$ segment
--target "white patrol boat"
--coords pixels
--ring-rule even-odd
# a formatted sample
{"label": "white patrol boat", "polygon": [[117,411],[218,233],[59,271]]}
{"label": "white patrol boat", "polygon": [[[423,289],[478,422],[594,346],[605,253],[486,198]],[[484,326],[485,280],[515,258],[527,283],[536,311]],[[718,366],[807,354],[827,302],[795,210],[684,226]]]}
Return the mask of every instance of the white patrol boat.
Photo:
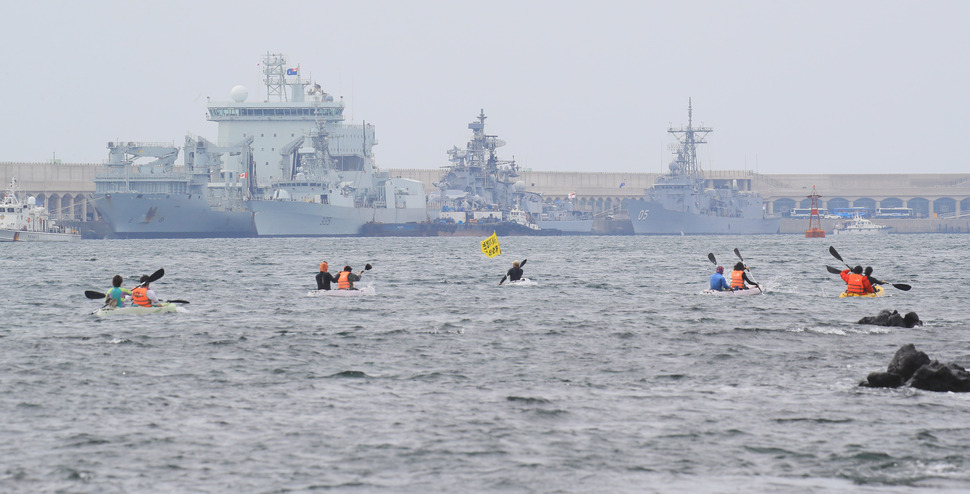
{"label": "white patrol boat", "polygon": [[22,193],[15,178],[11,182],[5,195],[0,203],[0,241],[73,241],[81,238],[77,231],[69,231],[49,219],[49,212],[45,207],[36,205],[36,200],[33,196],[27,197],[26,202],[21,201],[18,195]]}

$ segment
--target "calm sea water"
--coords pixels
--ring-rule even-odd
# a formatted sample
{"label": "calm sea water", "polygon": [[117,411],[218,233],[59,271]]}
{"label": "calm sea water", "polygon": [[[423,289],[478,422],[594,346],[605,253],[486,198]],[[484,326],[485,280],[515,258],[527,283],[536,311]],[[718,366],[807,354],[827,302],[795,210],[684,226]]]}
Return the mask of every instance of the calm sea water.
{"label": "calm sea water", "polygon": [[[478,239],[233,239],[137,241],[91,240],[71,245],[2,245],[0,405],[0,492],[301,492],[318,489],[364,492],[857,492],[965,491],[970,488],[970,395],[858,388],[867,373],[884,369],[899,346],[911,342],[934,359],[970,366],[965,278],[970,270],[969,235],[893,235],[881,239],[773,237],[616,237],[500,238],[503,255],[490,260],[479,251]],[[153,285],[161,298],[189,299],[188,313],[98,319],[90,313],[101,304],[83,297],[84,289],[104,291],[115,273],[129,281],[163,267],[167,274]],[[873,265],[877,277],[915,287],[880,299],[838,299],[844,284],[824,267],[842,265],[826,251],[833,244],[850,264]],[[708,251],[728,268],[736,246],[769,293],[762,297],[700,296],[712,271]],[[374,265],[363,278],[378,294],[367,298],[306,297],[319,263],[325,259],[332,267]],[[886,308],[917,312],[927,325],[914,329],[854,325],[854,321]],[[532,286],[497,286],[512,260],[525,258]]]}

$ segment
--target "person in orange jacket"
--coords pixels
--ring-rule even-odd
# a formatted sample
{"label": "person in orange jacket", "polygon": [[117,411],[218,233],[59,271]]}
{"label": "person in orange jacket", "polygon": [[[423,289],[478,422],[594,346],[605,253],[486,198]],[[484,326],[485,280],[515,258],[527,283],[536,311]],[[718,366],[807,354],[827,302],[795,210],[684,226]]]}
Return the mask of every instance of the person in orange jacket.
{"label": "person in orange jacket", "polygon": [[853,295],[863,295],[876,292],[875,291],[868,278],[863,272],[863,268],[860,266],[856,266],[851,271],[848,269],[841,271],[840,276],[847,284],[846,293]]}

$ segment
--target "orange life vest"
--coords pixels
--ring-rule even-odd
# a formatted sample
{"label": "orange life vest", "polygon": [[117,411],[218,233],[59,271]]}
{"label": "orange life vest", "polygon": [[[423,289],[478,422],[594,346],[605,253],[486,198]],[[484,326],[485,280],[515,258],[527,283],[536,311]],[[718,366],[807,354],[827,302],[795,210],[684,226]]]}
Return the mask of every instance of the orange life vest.
{"label": "orange life vest", "polygon": [[152,307],[152,302],[147,296],[147,287],[137,287],[132,290],[132,300],[135,305],[146,307]]}
{"label": "orange life vest", "polygon": [[847,292],[851,294],[861,295],[866,293],[863,282],[865,276],[861,274],[849,273],[847,276]]}
{"label": "orange life vest", "polygon": [[348,271],[343,271],[339,273],[338,284],[338,289],[343,290],[347,290],[351,289],[352,285],[351,281],[349,279],[349,275],[352,273]]}
{"label": "orange life vest", "polygon": [[731,276],[732,280],[731,287],[733,289],[742,289],[746,288],[744,281],[744,271],[734,270]]}

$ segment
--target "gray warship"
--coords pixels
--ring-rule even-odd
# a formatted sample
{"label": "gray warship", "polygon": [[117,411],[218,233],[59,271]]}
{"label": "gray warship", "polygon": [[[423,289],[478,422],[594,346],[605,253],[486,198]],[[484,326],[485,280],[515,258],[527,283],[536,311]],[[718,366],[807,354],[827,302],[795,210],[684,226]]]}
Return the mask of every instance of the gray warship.
{"label": "gray warship", "polygon": [[643,198],[624,200],[624,207],[629,213],[634,233],[639,234],[673,235],[730,234],[760,234],[779,233],[780,218],[770,218],[765,215],[762,198],[754,193],[741,191],[735,181],[710,181],[710,188],[697,162],[695,145],[706,143],[705,136],[714,129],[692,126],[692,106],[689,101],[687,127],[678,129],[671,128],[667,131],[678,139],[680,145],[676,150],[676,159],[669,164],[670,172],[657,178],[652,188],[646,189]]}
{"label": "gray warship", "polygon": [[[230,140],[248,135],[267,136],[269,153],[256,157],[256,176],[261,178],[257,193],[245,201],[252,212],[258,236],[347,236],[364,234],[362,228],[365,223],[392,225],[417,224],[429,220],[423,184],[419,181],[392,177],[376,168],[373,151],[376,142],[374,126],[345,124],[343,100],[336,101],[318,85],[301,78],[298,68],[285,68],[285,57],[272,55],[263,60],[269,98],[276,94],[277,100],[256,104],[246,103],[244,94],[234,88],[234,102],[210,106],[211,118],[220,122],[220,137]],[[290,86],[290,97],[287,101],[283,85]]]}
{"label": "gray warship", "polygon": [[[473,135],[464,150],[454,146],[448,151],[449,161],[441,178],[435,185],[437,190],[428,195],[428,208],[437,214],[439,224],[454,226],[442,230],[442,235],[474,235],[493,232],[508,235],[529,235],[560,234],[564,231],[553,226],[565,225],[589,232],[593,223],[591,216],[585,224],[577,216],[578,223],[567,222],[573,218],[571,207],[567,212],[562,203],[554,205],[544,203],[541,194],[526,191],[525,183],[519,179],[519,168],[514,160],[500,160],[495,150],[506,143],[499,138],[485,133],[486,116],[482,109],[476,121],[467,124]],[[548,212],[551,207],[561,212],[554,215]]]}
{"label": "gray warship", "polygon": [[[257,235],[252,215],[243,202],[252,185],[245,167],[251,166],[251,137],[231,146],[219,147],[201,137],[187,136],[185,143],[184,166],[179,170],[174,165],[180,149],[170,144],[135,142],[108,142],[109,158],[104,171],[95,178],[94,206],[106,223],[106,236],[112,238],[251,237]],[[239,156],[234,167],[223,160],[226,156]],[[155,158],[151,162],[138,161],[144,158]]]}

